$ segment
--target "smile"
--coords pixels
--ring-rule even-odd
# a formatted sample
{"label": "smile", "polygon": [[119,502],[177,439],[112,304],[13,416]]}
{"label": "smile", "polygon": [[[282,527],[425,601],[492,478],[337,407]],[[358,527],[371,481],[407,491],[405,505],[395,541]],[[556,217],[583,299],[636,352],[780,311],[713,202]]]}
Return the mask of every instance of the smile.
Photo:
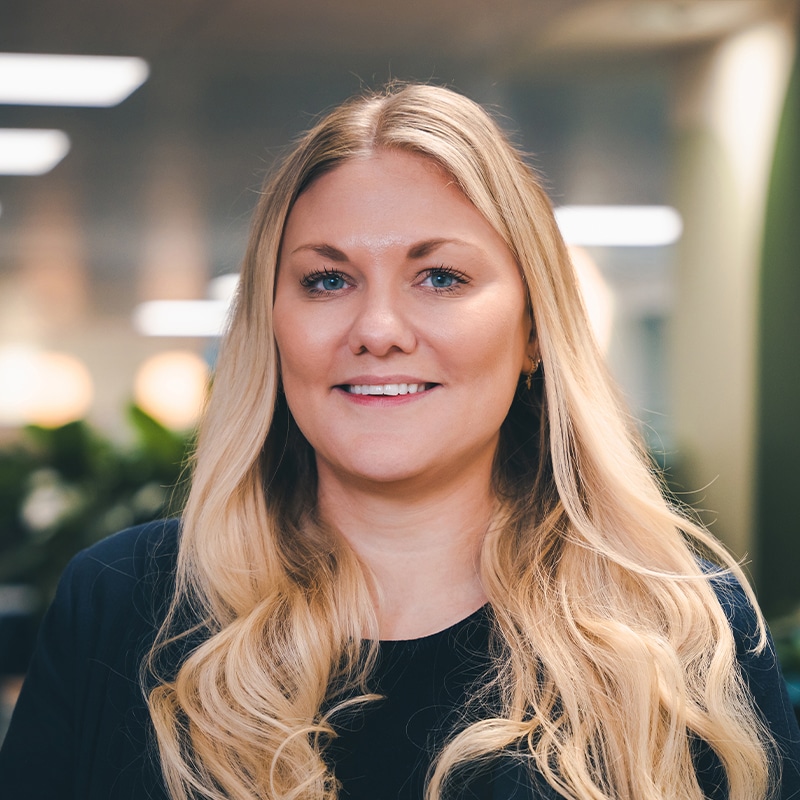
{"label": "smile", "polygon": [[420,393],[435,386],[437,384],[421,383],[390,383],[388,384],[370,384],[346,385],[342,387],[350,394],[380,396],[396,396]]}

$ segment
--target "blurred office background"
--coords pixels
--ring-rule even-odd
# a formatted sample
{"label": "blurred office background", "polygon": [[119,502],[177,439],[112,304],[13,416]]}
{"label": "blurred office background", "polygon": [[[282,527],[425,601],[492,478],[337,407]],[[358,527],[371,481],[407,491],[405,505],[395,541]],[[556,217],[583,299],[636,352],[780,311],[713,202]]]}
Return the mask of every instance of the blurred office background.
{"label": "blurred office background", "polygon": [[[0,603],[8,610],[37,608],[70,551],[105,533],[165,509],[216,352],[213,317],[223,307],[242,256],[260,181],[288,142],[326,109],[363,87],[377,87],[389,78],[428,80],[450,86],[493,108],[545,178],[574,250],[609,361],[658,461],[668,466],[672,487],[750,567],[767,614],[778,617],[800,605],[800,540],[795,503],[800,481],[800,263],[800,84],[796,67],[798,1],[786,0],[403,0],[393,3],[310,0],[165,0],[140,2],[4,0],[0,4],[0,53],[131,56],[133,93],[113,106],[21,96],[26,63],[0,58],[0,85],[12,86],[0,103],[0,129],[49,130],[55,165],[0,177],[0,576]],[[607,217],[593,233],[580,226],[598,206],[646,208],[618,231]],[[0,133],[0,167],[13,174],[12,145]]]}

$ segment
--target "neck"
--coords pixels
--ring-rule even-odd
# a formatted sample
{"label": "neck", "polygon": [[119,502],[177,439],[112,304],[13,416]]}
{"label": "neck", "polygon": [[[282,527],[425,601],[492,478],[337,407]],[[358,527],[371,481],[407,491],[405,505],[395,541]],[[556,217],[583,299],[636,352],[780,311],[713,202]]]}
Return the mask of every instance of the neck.
{"label": "neck", "polygon": [[413,639],[439,631],[464,618],[486,603],[486,597],[479,576],[479,559],[482,542],[491,520],[495,504],[488,474],[447,482],[436,482],[435,488],[384,486],[379,488],[345,482],[324,469],[319,469],[319,503],[322,517],[339,532],[367,569],[373,580],[373,594],[381,639]]}

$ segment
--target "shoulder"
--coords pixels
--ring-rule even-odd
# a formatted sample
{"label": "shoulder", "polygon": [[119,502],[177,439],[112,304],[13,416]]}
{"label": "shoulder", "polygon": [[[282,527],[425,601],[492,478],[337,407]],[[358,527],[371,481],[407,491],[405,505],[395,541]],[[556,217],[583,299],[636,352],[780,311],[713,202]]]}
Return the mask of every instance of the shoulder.
{"label": "shoulder", "polygon": [[178,550],[178,536],[181,522],[176,519],[163,519],[138,525],[107,537],[77,554],[70,563],[66,573],[78,571],[103,573],[110,572],[124,580],[140,578],[154,569],[173,569]]}
{"label": "shoulder", "polygon": [[736,644],[738,657],[741,660],[750,654],[760,651],[768,642],[764,637],[765,629],[760,612],[743,585],[733,573],[707,561],[701,560],[700,567],[707,576],[711,586],[732,630]]}
{"label": "shoulder", "polygon": [[77,554],[68,565],[65,575],[70,576],[74,574],[89,575],[123,583],[144,578],[154,572],[172,571],[176,562],[180,522],[176,518],[150,522],[113,534]]}
{"label": "shoulder", "polygon": [[795,713],[789,700],[773,642],[760,611],[751,596],[735,575],[708,562],[701,562],[700,567],[706,574],[729,623],[735,643],[735,655],[742,677],[755,709],[768,729],[776,745],[775,762],[781,776],[775,798],[787,799],[800,797],[800,731]]}
{"label": "shoulder", "polygon": [[159,521],[117,533],[74,556],[62,575],[55,597],[41,624],[37,644],[0,756],[0,785],[16,790],[16,797],[161,797],[160,780],[149,759],[149,719],[140,678],[142,661],[149,649],[172,594],[179,533],[178,521]]}
{"label": "shoulder", "polygon": [[160,520],[128,529],[113,535],[80,552],[71,560],[62,576],[53,605],[54,609],[69,615],[77,628],[92,627],[96,636],[105,628],[113,635],[115,625],[124,625],[129,628],[157,626],[171,597],[178,549],[179,520]]}

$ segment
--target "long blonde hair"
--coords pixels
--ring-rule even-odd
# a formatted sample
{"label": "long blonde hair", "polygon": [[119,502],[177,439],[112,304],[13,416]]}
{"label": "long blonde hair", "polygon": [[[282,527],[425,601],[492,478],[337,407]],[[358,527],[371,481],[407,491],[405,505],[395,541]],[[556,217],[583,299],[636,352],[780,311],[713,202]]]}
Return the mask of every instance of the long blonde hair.
{"label": "long blonde hair", "polygon": [[701,800],[692,760],[694,739],[707,741],[724,766],[731,800],[765,798],[770,787],[771,741],[750,702],[736,664],[734,640],[728,621],[696,557],[708,553],[744,583],[739,568],[708,533],[668,506],[608,377],[585,316],[571,264],[546,195],[530,169],[483,108],[450,90],[428,85],[404,85],[351,100],[333,111],[300,140],[263,189],[242,272],[240,288],[199,437],[192,486],[182,525],[175,599],[150,659],[149,705],[167,786],[175,800],[198,797],[232,800],[333,800],[338,786],[323,757],[325,743],[334,733],[330,718],[342,703],[369,702],[369,673],[374,663],[376,626],[366,578],[358,561],[317,516],[314,453],[297,428],[281,393],[278,355],[272,328],[272,303],[282,230],[295,199],[316,177],[346,161],[389,148],[415,153],[439,163],[505,241],[525,280],[543,365],[531,391],[519,390],[503,427],[495,465],[497,512],[482,549],[481,575],[491,607],[499,656],[493,684],[502,700],[501,714],[471,721],[445,745],[429,775],[428,798],[438,800],[460,768],[507,752],[526,760],[568,799]]}

